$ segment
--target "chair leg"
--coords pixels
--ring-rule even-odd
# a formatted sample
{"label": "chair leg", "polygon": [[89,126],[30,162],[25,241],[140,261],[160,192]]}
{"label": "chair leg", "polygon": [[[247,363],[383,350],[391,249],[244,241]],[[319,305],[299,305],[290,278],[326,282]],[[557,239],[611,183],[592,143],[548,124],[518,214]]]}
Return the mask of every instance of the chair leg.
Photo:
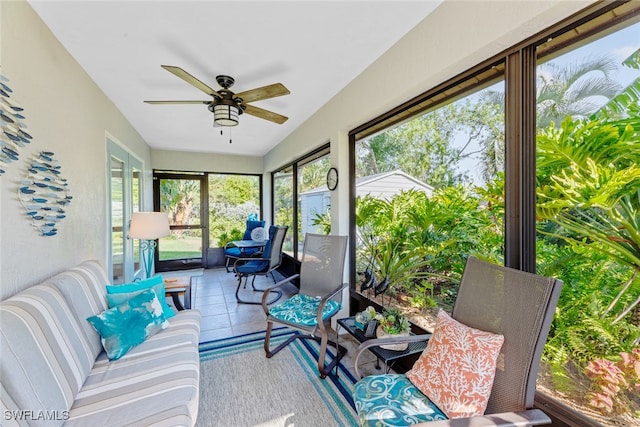
{"label": "chair leg", "polygon": [[[321,338],[310,336],[308,337],[319,342],[320,346],[318,357],[318,368],[321,379],[325,379],[338,364],[342,358],[347,352],[346,348],[336,342],[329,340],[327,335],[323,334]],[[336,348],[336,354],[333,360],[329,364],[325,365],[326,351],[328,344]]]}
{"label": "chair leg", "polygon": [[270,348],[270,338],[273,326],[273,322],[267,321],[267,327],[264,344],[264,348],[266,357],[270,358],[276,354],[285,347],[296,339],[302,336],[296,332],[292,336],[272,350]]}
{"label": "chair leg", "polygon": [[[236,299],[238,303],[257,305],[261,305],[262,303],[261,301],[257,301],[245,300],[239,297],[239,292],[242,282],[242,275],[239,275],[238,280],[238,285],[235,294]],[[271,292],[274,296],[267,302],[268,305],[272,304],[282,297],[282,291],[278,290],[275,290]],[[261,292],[265,292],[264,290],[258,289],[253,286],[253,281],[252,282],[252,286],[254,291]],[[244,289],[246,287],[248,280],[248,274],[245,278]],[[253,275],[253,280],[255,279],[255,275]]]}
{"label": "chair leg", "polygon": [[[267,327],[264,344],[265,353],[267,358],[270,358],[292,342],[297,339],[309,339],[314,340],[320,343],[320,347],[318,355],[318,369],[320,378],[325,379],[338,364],[342,358],[347,352],[346,348],[338,343],[328,339],[328,336],[323,334],[322,338],[316,337],[312,335],[301,334],[296,332],[292,336],[272,350],[270,348],[270,337],[273,326],[272,322],[267,321]],[[325,365],[326,351],[328,344],[336,348],[336,355],[330,363]]]}

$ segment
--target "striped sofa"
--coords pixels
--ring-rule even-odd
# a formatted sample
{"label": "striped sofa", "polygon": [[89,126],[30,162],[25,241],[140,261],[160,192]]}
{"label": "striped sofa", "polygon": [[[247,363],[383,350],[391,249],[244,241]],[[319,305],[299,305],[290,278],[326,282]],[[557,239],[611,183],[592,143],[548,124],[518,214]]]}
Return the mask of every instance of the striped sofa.
{"label": "striped sofa", "polygon": [[169,320],[171,326],[150,337],[118,360],[110,362],[102,349],[100,337],[85,319],[107,309],[105,293],[108,280],[103,268],[95,261],[87,261],[0,302],[0,370],[2,414],[0,424],[4,426],[22,425],[51,426],[69,425],[92,426],[194,426],[197,417],[199,392],[199,358],[198,351],[200,315],[197,310],[182,310]]}

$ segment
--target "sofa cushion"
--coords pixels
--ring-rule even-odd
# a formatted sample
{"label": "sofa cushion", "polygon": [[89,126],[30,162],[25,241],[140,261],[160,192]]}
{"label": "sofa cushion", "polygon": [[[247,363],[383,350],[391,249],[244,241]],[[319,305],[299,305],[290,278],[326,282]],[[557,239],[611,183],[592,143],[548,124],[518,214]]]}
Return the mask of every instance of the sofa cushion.
{"label": "sofa cushion", "polygon": [[110,360],[118,360],[132,348],[142,343],[149,337],[168,327],[168,323],[165,317],[156,293],[152,288],[138,294],[125,302],[87,319],[98,332],[102,338],[102,343],[106,353]]}
{"label": "sofa cushion", "polygon": [[82,330],[81,338],[86,341],[92,350],[94,360],[103,350],[100,337],[93,327],[87,322],[86,318],[102,312],[108,308],[106,297],[106,286],[108,279],[103,269],[97,261],[86,261],[76,267],[67,270],[47,280],[46,283],[51,283],[62,293],[70,307],[75,318]]}
{"label": "sofa cushion", "polygon": [[177,313],[175,317],[169,319],[170,327],[159,332],[132,349],[117,361],[109,361],[104,353],[100,355],[77,396],[66,424],[70,426],[105,425],[193,425],[197,417],[199,389],[199,357],[197,349],[199,336],[200,314],[198,310],[186,310]]}
{"label": "sofa cushion", "polygon": [[[70,409],[95,360],[92,349],[82,337],[82,327],[77,322],[71,309],[58,289],[50,284],[43,284],[34,286],[0,303],[0,347],[2,351],[2,361],[0,371],[3,387],[10,396],[14,405],[25,410],[41,410],[53,413],[64,414]],[[49,420],[44,420],[40,425],[55,426],[63,424],[64,416]]]}

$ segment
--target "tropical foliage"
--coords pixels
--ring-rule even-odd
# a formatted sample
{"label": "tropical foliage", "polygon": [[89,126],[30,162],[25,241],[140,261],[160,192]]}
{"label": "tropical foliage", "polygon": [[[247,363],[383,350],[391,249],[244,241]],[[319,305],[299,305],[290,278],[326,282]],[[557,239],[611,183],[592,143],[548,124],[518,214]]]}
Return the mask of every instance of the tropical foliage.
{"label": "tropical foliage", "polygon": [[[589,58],[562,69],[550,65],[540,79],[538,105],[539,127],[537,133],[537,267],[540,274],[563,278],[564,285],[544,355],[558,388],[569,392],[580,383],[594,381],[590,399],[601,411],[640,411],[637,382],[623,355],[637,355],[640,342],[640,112],[640,77],[623,88],[609,77],[615,64],[605,58]],[[365,197],[357,198],[356,209],[358,271],[388,285],[389,293],[408,296],[407,300],[426,310],[435,305],[451,304],[466,257],[471,254],[501,263],[503,254],[504,189],[503,164],[504,140],[500,126],[503,106],[499,92],[486,91],[471,102],[460,100],[362,142],[358,150],[357,167],[367,173],[402,168],[437,188],[432,196],[417,191],[401,192],[388,201]],[[456,164],[473,153],[472,146],[480,147],[483,184],[475,187],[467,175],[458,171]],[[640,51],[635,51],[623,64],[640,69]],[[459,143],[463,138],[472,138],[475,144]],[[617,397],[620,405],[606,403]],[[616,391],[607,395],[603,390]]]}

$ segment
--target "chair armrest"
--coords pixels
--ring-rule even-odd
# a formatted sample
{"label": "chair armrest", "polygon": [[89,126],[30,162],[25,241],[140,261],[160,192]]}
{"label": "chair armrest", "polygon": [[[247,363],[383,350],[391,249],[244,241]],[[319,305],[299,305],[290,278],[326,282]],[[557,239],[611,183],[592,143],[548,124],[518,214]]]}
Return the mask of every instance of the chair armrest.
{"label": "chair armrest", "polygon": [[323,328],[323,321],[322,314],[324,310],[324,307],[329,299],[333,298],[334,296],[342,291],[350,285],[347,283],[342,283],[342,284],[322,297],[318,306],[318,310],[316,315],[317,317],[317,323],[319,327]]}
{"label": "chair armrest", "polygon": [[269,316],[269,309],[267,303],[268,298],[270,291],[290,282],[295,279],[299,278],[300,276],[299,274],[295,274],[289,277],[288,277],[265,289],[263,295],[261,302],[265,315]]}
{"label": "chair armrest", "polygon": [[490,414],[482,416],[467,418],[454,419],[416,424],[419,426],[432,427],[518,427],[533,426],[551,424],[552,420],[542,411],[538,409],[530,409],[525,411]]}
{"label": "chair armrest", "polygon": [[357,347],[354,359],[354,366],[356,374],[356,378],[360,378],[364,377],[360,373],[358,367],[358,361],[361,354],[370,347],[388,344],[397,344],[427,341],[431,338],[432,334],[421,334],[419,335],[401,336],[370,339],[363,342]]}

